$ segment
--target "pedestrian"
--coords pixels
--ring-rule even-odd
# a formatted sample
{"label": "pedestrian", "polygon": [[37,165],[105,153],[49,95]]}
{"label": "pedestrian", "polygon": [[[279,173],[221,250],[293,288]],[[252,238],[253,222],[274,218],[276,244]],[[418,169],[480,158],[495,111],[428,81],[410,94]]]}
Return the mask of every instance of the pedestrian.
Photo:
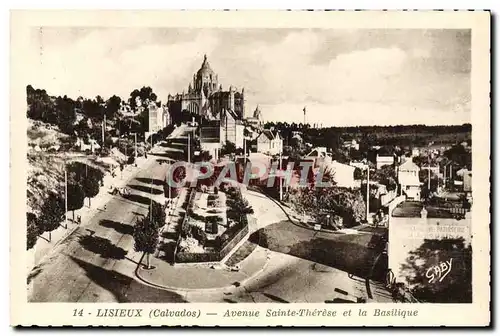
{"label": "pedestrian", "polygon": [[81,217],[79,214],[77,217],[78,224],[81,224]]}

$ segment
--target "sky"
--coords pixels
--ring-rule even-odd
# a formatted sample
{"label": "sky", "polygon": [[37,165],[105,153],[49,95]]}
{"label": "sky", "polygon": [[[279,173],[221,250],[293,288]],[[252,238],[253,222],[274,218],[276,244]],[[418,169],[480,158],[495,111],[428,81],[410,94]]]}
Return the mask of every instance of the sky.
{"label": "sky", "polygon": [[424,124],[460,124],[470,122],[471,78],[471,35],[469,30],[380,29],[376,30],[302,29],[193,29],[153,28],[89,28],[43,27],[33,29],[26,68],[32,87],[46,89],[50,95],[67,95],[72,98],[101,96],[107,98],[115,94],[126,99],[134,89],[149,85],[164,103],[168,94],[180,93],[187,88],[206,55],[224,90],[231,85],[239,89],[244,87],[246,98],[246,114],[250,115],[258,104],[266,121],[304,122],[303,108],[306,107],[306,122],[326,126]]}

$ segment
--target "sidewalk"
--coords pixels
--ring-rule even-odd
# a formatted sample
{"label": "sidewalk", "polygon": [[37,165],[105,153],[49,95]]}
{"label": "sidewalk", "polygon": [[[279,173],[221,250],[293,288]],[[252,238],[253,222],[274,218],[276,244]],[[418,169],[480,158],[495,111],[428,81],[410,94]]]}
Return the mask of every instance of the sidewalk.
{"label": "sidewalk", "polygon": [[330,230],[323,227],[319,230],[315,230],[314,225],[308,223],[313,220],[311,216],[298,214],[290,205],[284,203],[274,199],[266,194],[251,190],[249,193],[255,193],[267,198],[268,199],[278,206],[287,217],[290,222],[296,226],[310,230],[335,234],[355,234],[370,225],[361,224],[355,227],[349,228],[344,228],[337,230]]}
{"label": "sidewalk", "polygon": [[[84,225],[89,220],[99,211],[103,211],[102,208],[113,196],[108,193],[110,185],[118,187],[125,186],[138,172],[154,162],[154,158],[147,158],[139,157],[137,160],[137,167],[130,165],[125,168],[122,177],[119,171],[114,178],[110,174],[106,174],[103,179],[104,186],[101,187],[98,195],[91,199],[91,207],[88,206],[89,202],[88,198],[85,199],[83,207],[74,211],[76,221],[77,217],[81,216],[82,223],[80,225]],[[72,221],[73,213],[71,210],[67,214],[68,219],[67,223],[62,222],[59,227],[51,232],[51,242],[48,241],[48,231],[38,238],[36,245],[31,249],[27,251],[27,270],[28,274],[34,267],[42,262],[44,258],[48,256],[53,248],[59,244],[76,230],[79,224]]]}
{"label": "sidewalk", "polygon": [[257,246],[255,250],[245,259],[240,264],[240,271],[235,272],[225,269],[219,269],[211,268],[206,265],[200,265],[172,266],[167,262],[155,257],[151,257],[151,265],[156,267],[151,270],[147,270],[140,266],[136,270],[136,276],[144,282],[164,289],[182,291],[205,290],[220,290],[228,288],[235,285],[240,286],[247,281],[259,274],[266,266],[269,258],[268,253],[264,248]]}

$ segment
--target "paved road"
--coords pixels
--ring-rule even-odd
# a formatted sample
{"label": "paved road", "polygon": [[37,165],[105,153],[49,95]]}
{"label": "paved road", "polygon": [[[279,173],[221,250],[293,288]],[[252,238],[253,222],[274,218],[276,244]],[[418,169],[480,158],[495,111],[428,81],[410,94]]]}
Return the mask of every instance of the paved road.
{"label": "paved road", "polygon": [[[252,230],[269,230],[269,240],[265,244],[271,248],[269,264],[257,277],[231,291],[217,292],[194,291],[186,292],[175,292],[154,288],[137,280],[133,274],[141,255],[133,251],[133,239],[131,235],[136,218],[142,214],[146,214],[151,195],[151,177],[159,184],[152,186],[161,197],[162,187],[158,181],[164,178],[167,166],[156,161],[163,156],[150,156],[151,165],[140,172],[128,183],[134,194],[129,201],[117,196],[107,204],[106,210],[100,212],[76,231],[53,251],[49,257],[31,275],[29,300],[36,302],[280,302],[323,302],[327,300],[353,301],[357,297],[367,297],[366,281],[358,277],[350,277],[347,272],[334,268],[301,255],[319,244],[329,244],[328,237],[309,230],[298,228],[287,222],[281,209],[273,202],[256,194],[247,196],[254,208],[258,222]],[[371,294],[378,301],[391,301],[388,292],[372,283],[370,287]],[[336,247],[340,252],[343,247]]]}
{"label": "paved road", "polygon": [[[243,302],[295,303],[299,302],[322,303],[328,300],[339,302],[354,301],[358,298],[364,298],[369,301],[384,302],[393,302],[389,292],[378,283],[370,281],[368,285],[365,279],[360,276],[353,276],[344,270],[326,265],[332,259],[330,255],[325,255],[322,250],[330,248],[334,255],[338,251],[339,259],[346,260],[349,266],[355,265],[363,257],[362,252],[366,249],[360,244],[370,240],[371,236],[368,232],[355,235],[342,235],[322,232],[320,233],[296,226],[289,222],[283,212],[273,201],[262,195],[248,190],[244,195],[254,209],[257,222],[251,231],[264,230],[268,239],[257,243],[269,247],[270,259],[268,265],[261,273],[241,286],[228,291],[214,293],[200,292],[191,292],[183,293],[187,301],[194,302],[226,302],[230,303]],[[259,235],[250,240],[258,240]],[[346,253],[350,256],[340,255]],[[318,261],[322,256],[324,260]]]}
{"label": "paved road", "polygon": [[152,197],[161,202],[163,191],[161,183],[165,176],[168,165],[158,163],[156,155],[148,158],[151,163],[129,180],[128,185],[132,192],[131,196],[126,199],[120,196],[113,197],[110,202],[89,221],[85,223],[52,251],[50,256],[34,269],[30,275],[29,292],[29,300],[35,302],[184,302],[178,294],[160,290],[144,285],[133,278],[134,271],[142,254],[134,252],[133,227],[138,217],[146,214]]}

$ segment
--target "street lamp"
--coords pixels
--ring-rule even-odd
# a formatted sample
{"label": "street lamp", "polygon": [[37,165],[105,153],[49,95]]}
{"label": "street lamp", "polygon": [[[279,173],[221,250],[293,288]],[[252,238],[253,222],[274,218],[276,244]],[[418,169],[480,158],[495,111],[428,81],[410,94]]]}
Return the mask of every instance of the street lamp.
{"label": "street lamp", "polygon": [[367,180],[366,199],[366,221],[369,222],[369,206],[370,188],[370,167],[368,163],[365,167],[367,172]]}
{"label": "street lamp", "polygon": [[134,162],[137,167],[137,161],[136,163],[137,157],[137,134],[136,132],[132,133],[130,133],[134,135]]}

